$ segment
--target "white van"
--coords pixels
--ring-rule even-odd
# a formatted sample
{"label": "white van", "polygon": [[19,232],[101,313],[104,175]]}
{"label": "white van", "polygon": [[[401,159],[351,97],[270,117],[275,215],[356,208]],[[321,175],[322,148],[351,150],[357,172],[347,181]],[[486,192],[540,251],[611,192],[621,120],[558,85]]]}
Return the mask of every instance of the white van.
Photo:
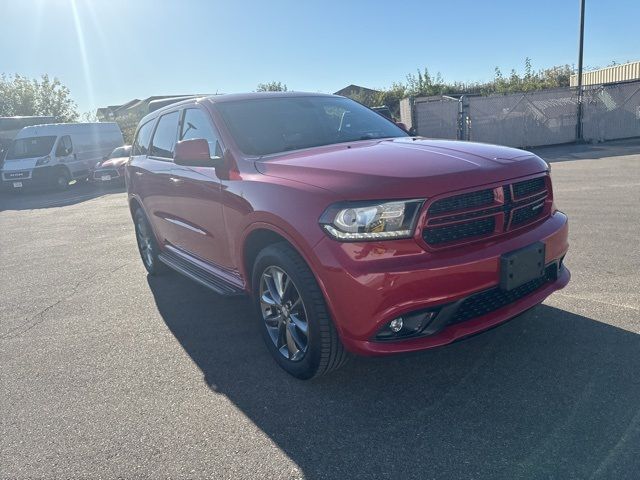
{"label": "white van", "polygon": [[30,184],[53,185],[61,189],[66,188],[72,179],[86,179],[97,163],[110,154],[112,150],[125,142],[118,124],[105,122],[103,123],[79,123],[49,124],[25,127],[20,130],[8,148],[1,173],[3,185],[10,188],[19,189]]}

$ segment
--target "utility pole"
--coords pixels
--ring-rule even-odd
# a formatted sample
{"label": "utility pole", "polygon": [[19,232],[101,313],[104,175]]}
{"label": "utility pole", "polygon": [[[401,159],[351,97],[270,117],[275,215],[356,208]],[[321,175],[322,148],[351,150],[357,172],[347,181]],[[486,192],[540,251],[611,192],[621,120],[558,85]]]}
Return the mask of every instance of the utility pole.
{"label": "utility pole", "polygon": [[578,79],[577,116],[576,139],[578,142],[583,140],[583,130],[582,126],[583,108],[583,88],[582,83],[583,61],[584,28],[585,0],[580,0],[580,20],[579,43],[578,70]]}

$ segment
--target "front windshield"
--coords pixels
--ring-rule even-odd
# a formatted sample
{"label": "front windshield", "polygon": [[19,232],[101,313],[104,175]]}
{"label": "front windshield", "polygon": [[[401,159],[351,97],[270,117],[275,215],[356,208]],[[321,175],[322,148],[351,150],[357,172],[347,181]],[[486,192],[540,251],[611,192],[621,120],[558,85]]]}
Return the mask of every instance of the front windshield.
{"label": "front windshield", "polygon": [[217,103],[216,105],[241,151],[247,155],[260,156],[287,151],[352,141],[372,139],[404,137],[409,135],[387,119],[354,101],[340,97],[310,96],[292,97],[258,98]]}
{"label": "front windshield", "polygon": [[48,155],[51,151],[56,139],[56,136],[40,136],[38,137],[33,137],[17,139],[12,142],[6,156],[6,160],[12,160],[28,158],[42,157]]}
{"label": "front windshield", "polygon": [[115,158],[128,157],[130,152],[130,147],[119,147],[115,149],[114,149],[109,158]]}

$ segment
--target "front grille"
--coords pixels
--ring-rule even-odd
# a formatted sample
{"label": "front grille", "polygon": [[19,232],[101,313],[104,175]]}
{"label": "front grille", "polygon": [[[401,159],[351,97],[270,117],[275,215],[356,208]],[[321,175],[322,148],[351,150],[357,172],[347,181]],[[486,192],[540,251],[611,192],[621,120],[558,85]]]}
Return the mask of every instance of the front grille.
{"label": "front grille", "polygon": [[429,213],[433,214],[477,207],[485,205],[491,205],[494,201],[493,189],[486,189],[483,190],[457,195],[434,202],[429,208]]}
{"label": "front grille", "polygon": [[98,170],[94,172],[94,179],[99,179],[104,175],[108,175],[112,178],[118,177],[119,175],[116,169],[105,169],[103,170]]}
{"label": "front grille", "polygon": [[463,213],[444,217],[439,217],[434,219],[430,221],[430,225],[434,225],[450,223],[455,221],[472,219],[473,218],[486,216],[504,211],[501,206],[485,209],[479,210],[475,210],[472,212]]}
{"label": "front grille", "polygon": [[518,209],[513,211],[512,220],[512,226],[520,225],[528,222],[538,217],[543,213],[544,209],[544,199],[533,204]]}
{"label": "front grille", "polygon": [[426,223],[422,231],[423,240],[428,244],[440,248],[455,246],[457,242],[472,241],[507,232],[533,222],[549,213],[547,202],[549,194],[545,175],[531,179],[456,195],[437,200],[428,207]]}
{"label": "front grille", "polygon": [[9,180],[16,180],[29,178],[30,172],[31,171],[25,170],[27,171],[22,171],[4,172],[4,179]]}
{"label": "front grille", "polygon": [[425,230],[423,237],[427,243],[434,245],[445,243],[453,241],[486,235],[493,232],[495,228],[495,217],[488,217],[462,223],[432,228]]}
{"label": "front grille", "polygon": [[545,188],[545,182],[544,177],[540,177],[532,179],[521,182],[513,183],[513,192],[516,198],[526,197],[533,193],[541,191]]}
{"label": "front grille", "polygon": [[448,325],[464,322],[473,318],[481,316],[499,309],[517,301],[534,292],[547,283],[557,279],[558,265],[555,263],[545,268],[545,275],[540,278],[532,280],[508,292],[497,287],[476,294],[469,297],[464,300],[456,312],[450,320]]}

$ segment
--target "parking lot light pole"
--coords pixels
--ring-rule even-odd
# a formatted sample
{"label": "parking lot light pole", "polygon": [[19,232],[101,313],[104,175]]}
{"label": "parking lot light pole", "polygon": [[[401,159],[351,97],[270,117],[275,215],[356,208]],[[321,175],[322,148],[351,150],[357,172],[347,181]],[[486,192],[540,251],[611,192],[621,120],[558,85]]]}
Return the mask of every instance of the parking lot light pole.
{"label": "parking lot light pole", "polygon": [[576,141],[581,141],[583,137],[582,119],[583,113],[583,92],[582,81],[583,59],[584,28],[585,0],[580,0],[580,20],[579,43],[578,68],[578,81],[577,116],[576,137]]}

